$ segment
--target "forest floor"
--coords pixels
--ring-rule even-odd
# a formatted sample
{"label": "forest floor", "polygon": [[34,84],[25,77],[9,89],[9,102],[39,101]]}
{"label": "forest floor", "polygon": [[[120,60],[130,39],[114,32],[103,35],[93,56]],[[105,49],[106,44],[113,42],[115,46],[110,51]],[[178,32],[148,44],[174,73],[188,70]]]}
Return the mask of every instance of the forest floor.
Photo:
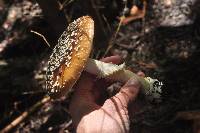
{"label": "forest floor", "polygon": [[[176,115],[181,112],[200,111],[200,75],[199,77],[200,69],[200,49],[199,45],[200,41],[200,10],[197,9],[200,5],[197,0],[166,0],[160,1],[155,0],[148,3],[145,19],[137,20],[126,25],[122,25],[116,37],[112,42],[112,47],[105,56],[114,55],[121,55],[129,68],[135,72],[142,71],[147,75],[160,80],[164,83],[162,95],[162,99],[160,102],[144,103],[140,111],[136,113],[134,120],[131,120],[132,124],[131,129],[136,133],[154,133],[158,132],[167,133],[193,133],[193,122],[184,120]],[[29,108],[43,97],[46,93],[41,89],[45,87],[45,74],[48,57],[51,51],[47,44],[38,36],[29,31],[33,30],[37,31],[45,36],[51,42],[55,42],[51,40],[52,35],[50,26],[43,16],[42,11],[37,3],[27,0],[15,0],[17,1],[8,3],[4,6],[0,7],[0,96],[0,129],[4,127],[8,124],[23,112]],[[58,100],[46,103],[39,109],[28,117],[25,121],[22,122],[11,132],[73,132],[74,130],[72,126],[71,119],[68,111],[69,99],[60,99]],[[115,32],[119,23],[116,15],[110,14],[104,7],[100,10],[100,14],[104,14],[107,19],[105,28],[109,35],[108,39],[109,41]],[[99,59],[104,55],[109,43],[101,41],[96,46],[94,43],[93,57]],[[80,14],[71,13],[74,18],[81,16],[80,9],[78,2],[69,6]],[[112,88],[119,88],[120,84],[113,84]],[[166,3],[166,1],[170,1],[173,3]],[[102,47],[100,43],[105,43]],[[109,6],[105,4],[100,6]]]}

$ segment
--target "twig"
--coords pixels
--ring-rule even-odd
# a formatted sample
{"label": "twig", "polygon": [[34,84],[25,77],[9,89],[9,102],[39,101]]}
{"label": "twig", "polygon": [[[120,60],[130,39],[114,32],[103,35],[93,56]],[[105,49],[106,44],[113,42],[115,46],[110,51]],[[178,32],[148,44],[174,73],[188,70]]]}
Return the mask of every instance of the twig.
{"label": "twig", "polygon": [[176,116],[176,119],[180,119],[193,121],[193,133],[200,133],[200,110],[195,110],[193,111],[187,111],[183,112],[185,111],[181,112],[178,112]]}
{"label": "twig", "polygon": [[24,112],[13,121],[3,129],[0,131],[0,133],[6,133],[13,129],[14,128],[26,118],[32,113],[35,111],[36,111],[36,109],[43,105],[49,101],[50,101],[50,97],[48,96],[45,97],[41,100],[39,101],[31,107],[26,111]]}
{"label": "twig", "polygon": [[176,116],[177,119],[191,120],[198,119],[200,120],[200,110],[196,110],[194,111],[188,111],[178,112]]}
{"label": "twig", "polygon": [[61,4],[58,0],[59,8],[61,10],[63,10],[63,8],[75,0],[66,0],[62,3]]}
{"label": "twig", "polygon": [[45,36],[35,31],[31,30],[30,32],[35,34],[43,38],[43,39],[49,47],[51,47],[49,43],[45,37],[43,37]]}
{"label": "twig", "polygon": [[[113,46],[115,44],[113,43],[116,38],[119,31],[121,27],[123,20],[124,19],[120,19],[120,21],[116,30],[114,34],[111,38],[108,44],[108,46],[103,56],[104,58],[106,55]],[[125,5],[124,9],[127,8],[127,1],[125,1]],[[123,11],[123,13],[122,17],[126,18],[125,17],[125,11]]]}
{"label": "twig", "polygon": [[107,19],[103,14],[102,17],[107,26],[108,29],[111,34],[111,32],[112,30],[110,25]]}
{"label": "twig", "polygon": [[95,12],[97,20],[98,20],[99,25],[104,33],[105,36],[107,32],[106,31],[104,27],[103,20],[102,22],[101,16],[99,12],[98,8],[96,8],[96,4],[94,0],[90,0],[91,5]]}
{"label": "twig", "polygon": [[[135,15],[137,16],[131,16],[127,18],[125,18],[125,15],[123,13],[122,18],[124,18],[124,19],[123,19],[120,19],[120,21],[118,25],[117,29],[114,35],[109,42],[108,46],[105,52],[103,57],[107,54],[112,47],[113,47],[114,43],[113,43],[116,38],[117,35],[124,20],[125,19],[127,20],[129,21],[138,20],[136,19],[141,19],[142,17],[143,21],[143,26],[144,28],[145,18],[147,5],[146,0],[143,1],[144,6],[141,14],[141,11],[140,14]],[[126,5],[125,3],[125,7],[126,9]]]}
{"label": "twig", "polygon": [[108,46],[103,56],[104,58],[106,55],[113,46],[115,44],[113,43],[116,38],[117,35],[121,27],[122,23],[123,20],[121,19],[115,32],[113,36],[112,38],[111,36],[110,42],[109,40]]}
{"label": "twig", "polygon": [[116,43],[116,45],[117,45],[128,50],[133,50],[138,46],[136,45],[129,45],[120,43]]}

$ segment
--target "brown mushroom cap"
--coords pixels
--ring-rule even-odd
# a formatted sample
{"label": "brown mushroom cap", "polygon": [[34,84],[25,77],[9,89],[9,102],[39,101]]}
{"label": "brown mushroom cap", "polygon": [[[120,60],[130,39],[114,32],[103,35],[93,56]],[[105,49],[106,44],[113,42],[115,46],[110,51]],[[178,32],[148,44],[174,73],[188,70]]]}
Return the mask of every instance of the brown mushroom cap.
{"label": "brown mushroom cap", "polygon": [[71,23],[69,25],[67,28],[60,37],[58,41],[58,43],[53,50],[53,51],[48,62],[48,66],[46,74],[46,88],[49,95],[53,98],[58,98],[65,95],[72,87],[80,76],[80,75],[84,68],[86,64],[90,54],[92,46],[94,31],[94,22],[91,17],[87,16],[84,16],[79,18]]}

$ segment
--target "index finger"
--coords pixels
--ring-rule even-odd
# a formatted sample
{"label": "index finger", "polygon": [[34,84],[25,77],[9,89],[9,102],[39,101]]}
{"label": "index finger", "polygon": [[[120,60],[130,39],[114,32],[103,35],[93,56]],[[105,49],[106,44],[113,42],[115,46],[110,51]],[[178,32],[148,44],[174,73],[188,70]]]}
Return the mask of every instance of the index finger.
{"label": "index finger", "polygon": [[99,60],[107,63],[120,64],[122,61],[122,57],[118,55],[113,56],[107,57],[106,57]]}

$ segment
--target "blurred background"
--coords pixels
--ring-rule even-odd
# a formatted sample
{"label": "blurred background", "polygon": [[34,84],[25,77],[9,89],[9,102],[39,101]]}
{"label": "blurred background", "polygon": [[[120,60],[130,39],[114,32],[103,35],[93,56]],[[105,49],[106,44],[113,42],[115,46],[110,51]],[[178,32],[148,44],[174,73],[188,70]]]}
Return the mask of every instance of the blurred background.
{"label": "blurred background", "polygon": [[[131,132],[138,133],[200,133],[200,127],[200,61],[199,57],[200,53],[200,2],[197,0],[47,0],[0,0],[0,129],[2,129],[25,111],[33,107],[34,104],[41,100],[46,93],[44,92],[45,82],[45,74],[47,67],[47,62],[50,54],[58,39],[69,23],[75,19],[84,15],[91,15],[95,22],[95,35],[93,48],[91,57],[98,59],[112,55],[118,55],[122,56],[128,68],[135,72],[142,71],[147,75],[160,80],[164,83],[161,102],[153,102],[143,103],[141,110],[136,113],[134,118],[131,122]],[[32,113],[25,119],[18,123],[16,127],[12,127],[10,131],[16,133],[21,132],[25,133],[36,132],[74,132],[70,116],[68,111],[69,99],[58,99],[58,100],[46,102]],[[115,94],[122,84],[116,83],[110,87],[110,93]],[[42,37],[46,38],[50,45],[50,48]]]}

